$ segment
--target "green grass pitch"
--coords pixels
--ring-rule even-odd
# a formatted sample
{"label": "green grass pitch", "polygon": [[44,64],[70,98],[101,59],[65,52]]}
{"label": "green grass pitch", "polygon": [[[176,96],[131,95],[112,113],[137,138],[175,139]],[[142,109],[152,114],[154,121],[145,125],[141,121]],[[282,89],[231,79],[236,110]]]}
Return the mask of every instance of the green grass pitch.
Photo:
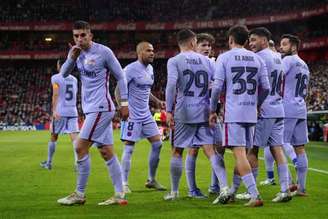
{"label": "green grass pitch", "polygon": [[[325,171],[326,173],[317,172],[309,169],[307,184],[309,197],[295,197],[291,202],[284,204],[275,204],[270,201],[279,190],[279,186],[258,187],[264,200],[264,208],[245,208],[242,201],[232,204],[212,206],[211,201],[215,200],[215,195],[206,200],[191,200],[187,198],[187,189],[184,172],[180,185],[180,193],[181,199],[173,202],[163,202],[163,195],[167,192],[159,192],[146,189],[144,185],[147,175],[149,145],[146,141],[142,141],[137,144],[132,159],[132,168],[129,180],[133,193],[128,196],[129,204],[125,206],[97,206],[98,202],[110,197],[113,193],[113,188],[103,161],[96,148],[91,148],[91,172],[86,193],[88,202],[82,206],[61,206],[56,203],[57,199],[69,194],[74,190],[75,182],[75,173],[73,169],[73,160],[72,147],[67,136],[60,136],[53,162],[53,169],[49,171],[39,167],[39,163],[46,158],[49,132],[43,131],[36,132],[0,132],[0,218],[118,218],[122,219],[133,218],[199,218],[241,218],[245,219],[252,218],[305,218],[309,219],[318,218],[328,218],[328,144],[313,142],[306,147],[309,159],[309,167]],[[197,182],[202,191],[206,193],[210,180],[210,163],[201,152],[197,162]],[[157,178],[160,182],[169,188],[169,170],[170,148],[169,142],[164,142]],[[227,152],[225,158],[230,181],[233,165],[231,153]],[[117,154],[121,157],[122,149],[122,144],[119,140],[119,132],[115,130],[115,146]],[[264,164],[261,160],[258,181],[265,178]],[[244,191],[243,186],[240,191]]]}

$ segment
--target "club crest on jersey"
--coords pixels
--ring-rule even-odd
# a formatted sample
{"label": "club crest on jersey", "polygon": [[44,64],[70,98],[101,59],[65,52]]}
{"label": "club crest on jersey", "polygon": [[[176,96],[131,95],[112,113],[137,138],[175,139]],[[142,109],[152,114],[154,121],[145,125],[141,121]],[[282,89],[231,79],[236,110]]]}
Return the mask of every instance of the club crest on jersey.
{"label": "club crest on jersey", "polygon": [[85,59],[84,64],[87,65],[95,65],[96,63],[95,59]]}

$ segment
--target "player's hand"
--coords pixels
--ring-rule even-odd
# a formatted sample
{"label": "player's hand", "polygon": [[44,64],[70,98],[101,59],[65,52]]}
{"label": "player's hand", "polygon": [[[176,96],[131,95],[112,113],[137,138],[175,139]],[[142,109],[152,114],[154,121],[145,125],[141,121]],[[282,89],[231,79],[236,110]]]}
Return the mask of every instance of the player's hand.
{"label": "player's hand", "polygon": [[166,107],[166,103],[163,101],[159,101],[158,106],[160,109],[165,109]]}
{"label": "player's hand", "polygon": [[121,106],[120,109],[120,115],[123,121],[126,121],[128,119],[129,115],[129,113],[128,106]]}
{"label": "player's hand", "polygon": [[75,60],[77,59],[80,54],[82,50],[79,46],[75,45],[71,47],[70,54],[70,58],[74,59]]}
{"label": "player's hand", "polygon": [[216,126],[218,116],[217,115],[215,112],[211,112],[213,113],[210,113],[209,118],[209,124],[211,127],[215,127],[215,124]]}
{"label": "player's hand", "polygon": [[166,122],[169,128],[174,129],[174,121],[172,113],[168,112],[166,114]]}
{"label": "player's hand", "polygon": [[58,120],[62,117],[56,112],[54,112],[53,115],[54,120]]}

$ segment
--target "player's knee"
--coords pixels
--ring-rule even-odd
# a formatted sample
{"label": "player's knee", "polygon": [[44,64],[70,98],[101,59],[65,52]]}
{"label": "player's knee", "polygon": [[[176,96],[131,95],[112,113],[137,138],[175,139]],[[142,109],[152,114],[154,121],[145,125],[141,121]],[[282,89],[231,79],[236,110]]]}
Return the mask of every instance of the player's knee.
{"label": "player's knee", "polygon": [[124,152],[126,156],[127,155],[131,156],[134,150],[134,146],[130,145],[126,145],[124,148]]}
{"label": "player's knee", "polygon": [[111,159],[114,155],[114,152],[112,146],[104,146],[100,148],[99,147],[99,151],[104,160],[106,160],[106,161]]}
{"label": "player's knee", "polygon": [[295,146],[294,149],[296,154],[299,155],[304,154],[305,153],[305,149],[304,145],[298,145],[300,146]]}
{"label": "player's knee", "polygon": [[58,140],[58,134],[56,134],[52,133],[51,136],[51,141],[54,142]]}
{"label": "player's knee", "polygon": [[224,147],[220,144],[216,144],[218,145],[214,145],[214,147],[215,151],[223,156],[225,152],[225,151]]}
{"label": "player's knee", "polygon": [[197,148],[190,148],[188,151],[188,155],[196,157],[198,154],[199,149]]}
{"label": "player's knee", "polygon": [[183,148],[180,148],[174,147],[172,152],[172,156],[176,157],[177,158],[182,158],[183,150]]}
{"label": "player's knee", "polygon": [[161,150],[162,144],[162,142],[159,138],[158,140],[151,143],[152,147],[152,150],[156,150],[157,151]]}
{"label": "player's knee", "polygon": [[129,141],[125,141],[125,145],[127,145],[134,146],[135,142]]}

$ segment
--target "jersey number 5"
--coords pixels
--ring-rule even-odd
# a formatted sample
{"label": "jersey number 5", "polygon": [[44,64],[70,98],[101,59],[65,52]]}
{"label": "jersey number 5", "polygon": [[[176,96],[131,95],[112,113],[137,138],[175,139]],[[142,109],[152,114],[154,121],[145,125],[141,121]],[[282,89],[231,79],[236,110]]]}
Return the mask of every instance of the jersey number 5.
{"label": "jersey number 5", "polygon": [[73,98],[73,86],[72,84],[68,84],[66,85],[65,96],[65,100],[68,101],[72,100]]}

